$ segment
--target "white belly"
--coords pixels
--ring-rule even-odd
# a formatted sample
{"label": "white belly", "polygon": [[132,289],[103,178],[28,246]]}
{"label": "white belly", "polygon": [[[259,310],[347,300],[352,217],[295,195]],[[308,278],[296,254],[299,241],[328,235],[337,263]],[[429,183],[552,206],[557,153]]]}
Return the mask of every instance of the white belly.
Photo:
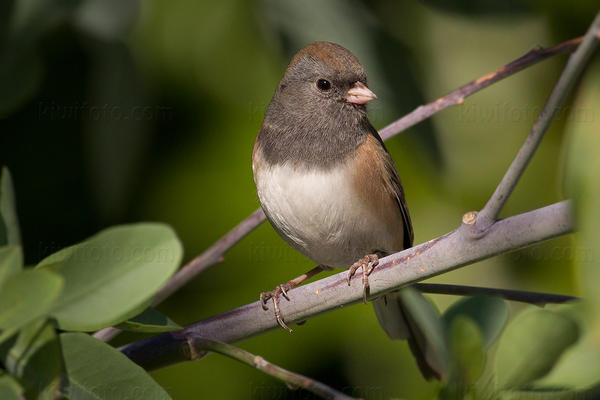
{"label": "white belly", "polygon": [[[258,195],[264,210],[274,227],[286,241],[316,263],[333,267],[347,267],[359,258],[376,250],[391,251],[399,239],[390,237],[390,231],[381,225],[389,221],[384,222],[352,193],[351,170],[347,168],[328,171],[300,171],[288,166],[261,167],[254,173]],[[401,221],[392,221],[395,225]]]}

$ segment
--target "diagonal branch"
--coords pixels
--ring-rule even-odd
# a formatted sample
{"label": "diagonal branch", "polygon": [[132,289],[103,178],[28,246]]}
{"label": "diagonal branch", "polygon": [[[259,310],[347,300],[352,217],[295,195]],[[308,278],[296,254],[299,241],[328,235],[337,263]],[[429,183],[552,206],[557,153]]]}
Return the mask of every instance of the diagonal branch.
{"label": "diagonal branch", "polygon": [[[426,105],[420,106],[408,114],[385,127],[379,131],[381,137],[386,140],[411,127],[421,122],[449,106],[462,104],[465,98],[497,82],[550,57],[561,54],[569,53],[575,50],[581,42],[583,38],[576,38],[546,49],[539,47],[530,51],[523,56],[485,75]],[[221,261],[224,254],[240,240],[265,220],[265,216],[262,209],[258,209],[230,231],[212,246],[199,256],[190,262],[174,275],[160,291],[154,301],[155,306],[207,268]],[[94,337],[104,341],[109,341],[121,331],[111,326],[95,333]]]}
{"label": "diagonal branch", "polygon": [[[370,277],[370,293],[373,298],[407,285],[504,252],[517,249],[571,232],[572,228],[569,201],[564,201],[546,207],[497,221],[488,230],[487,236],[479,236],[473,225],[462,224],[459,228],[435,239],[381,259],[380,263]],[[170,332],[124,346],[121,350],[135,362],[147,369],[154,369],[191,359],[187,347],[188,340],[198,336],[229,343],[238,341],[270,331],[278,327],[271,311],[264,311],[258,301],[187,326],[183,331]],[[290,323],[302,321],[342,307],[362,302],[362,285],[358,276],[348,288],[346,281],[346,271],[294,289],[288,293],[292,301],[280,303],[282,313]]]}
{"label": "diagonal branch", "polygon": [[[221,262],[225,253],[263,222],[266,218],[262,209],[258,209],[227,233],[210,247],[179,270],[159,291],[155,297],[152,304],[156,305],[160,303],[199,274],[211,266]],[[107,342],[120,333],[120,329],[113,327],[109,327],[98,331],[92,335],[96,338]]]}
{"label": "diagonal branch", "polygon": [[208,267],[222,261],[224,253],[230,249],[255,228],[263,222],[266,218],[262,209],[258,209],[230,231],[209,248],[182,268],[162,287],[153,300],[153,305],[157,305]]}
{"label": "diagonal branch", "polygon": [[480,294],[494,296],[498,296],[508,300],[529,303],[539,305],[543,305],[549,303],[562,303],[579,299],[574,296],[523,291],[482,287],[458,285],[423,283],[417,283],[412,286],[424,293],[469,296]]}
{"label": "diagonal branch", "polygon": [[252,354],[244,350],[228,344],[213,340],[195,336],[188,341],[188,350],[192,359],[198,358],[202,357],[206,351],[209,351],[221,354],[255,368],[265,373],[282,381],[292,388],[302,388],[326,399],[343,400],[355,400],[355,398],[346,395],[322,383],[296,373],[289,371],[269,362],[260,356]]}
{"label": "diagonal branch", "polygon": [[466,84],[444,96],[432,102],[417,108],[405,116],[397,120],[379,131],[380,136],[385,140],[419,123],[440,111],[451,106],[462,104],[467,97],[501,80],[550,57],[555,55],[569,53],[575,50],[582,41],[582,37],[578,37],[549,48],[536,47],[521,57],[505,65]]}
{"label": "diagonal branch", "polygon": [[538,117],[524,143],[493,194],[478,216],[477,227],[483,233],[497,218],[516,185],[557,113],[575,84],[600,41],[600,12],[599,12],[587,32],[578,48],[570,57],[546,104]]}

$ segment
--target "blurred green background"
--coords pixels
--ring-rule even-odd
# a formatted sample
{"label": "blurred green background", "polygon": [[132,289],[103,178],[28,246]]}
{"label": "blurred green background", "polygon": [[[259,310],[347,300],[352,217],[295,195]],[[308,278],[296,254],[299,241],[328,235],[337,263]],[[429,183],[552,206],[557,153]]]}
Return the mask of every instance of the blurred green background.
{"label": "blurred green background", "polygon": [[[441,1],[362,1],[226,0],[217,2],[177,0],[171,2],[118,0],[6,0],[0,6],[0,165],[7,165],[13,175],[27,263],[32,264],[56,250],[86,238],[106,226],[140,220],[164,221],[174,226],[184,244],[187,259],[192,259],[258,207],[251,171],[251,149],[267,105],[291,55],[315,39],[342,44],[359,57],[379,98],[368,108],[371,121],[378,129],[417,107],[524,54],[536,45],[549,46],[583,34],[597,10],[597,1],[559,2],[525,1],[519,2],[461,1],[451,7]],[[565,62],[564,55],[542,63],[473,96],[388,142],[406,191],[418,244],[455,228],[465,212],[483,207],[532,125]],[[371,307],[359,305],[316,318],[289,334],[283,330],[243,342],[242,347],[282,366],[368,399],[431,398],[438,384],[423,381],[405,343],[390,342],[379,327]],[[267,223],[261,226],[227,254],[224,262],[208,270],[158,308],[180,324],[186,324],[258,299],[258,294],[311,268],[313,264],[285,244]],[[578,294],[574,260],[585,252],[569,236],[453,271],[430,281]],[[294,391],[254,370],[218,355],[153,372],[153,376],[176,399],[214,398],[233,399],[311,398],[307,393]],[[563,129],[573,111],[569,104],[559,115],[504,211],[505,217],[562,200]],[[449,296],[431,296],[442,310],[455,300]],[[114,343],[121,344],[140,337],[122,334]]]}

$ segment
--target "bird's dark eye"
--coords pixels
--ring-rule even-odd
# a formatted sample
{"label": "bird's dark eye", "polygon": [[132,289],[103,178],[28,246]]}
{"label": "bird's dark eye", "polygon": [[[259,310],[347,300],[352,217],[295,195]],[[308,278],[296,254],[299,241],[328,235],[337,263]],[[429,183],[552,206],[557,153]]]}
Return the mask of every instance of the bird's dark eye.
{"label": "bird's dark eye", "polygon": [[320,90],[325,91],[331,89],[331,82],[325,79],[319,79],[317,82],[317,86]]}

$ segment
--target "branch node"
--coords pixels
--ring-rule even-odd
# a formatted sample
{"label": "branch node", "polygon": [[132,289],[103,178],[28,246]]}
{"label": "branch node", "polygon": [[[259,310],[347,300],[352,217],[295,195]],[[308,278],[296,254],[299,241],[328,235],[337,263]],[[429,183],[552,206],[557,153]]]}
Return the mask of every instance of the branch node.
{"label": "branch node", "polygon": [[198,354],[196,351],[193,341],[193,339],[188,337],[186,340],[186,344],[187,343],[190,356],[190,360],[194,360],[198,359]]}
{"label": "branch node", "polygon": [[462,220],[463,224],[465,224],[471,226],[475,224],[477,220],[478,211],[469,211],[463,215]]}
{"label": "branch node", "polygon": [[253,359],[253,363],[256,368],[264,368],[267,364],[267,363],[264,358],[259,355],[256,355]]}

